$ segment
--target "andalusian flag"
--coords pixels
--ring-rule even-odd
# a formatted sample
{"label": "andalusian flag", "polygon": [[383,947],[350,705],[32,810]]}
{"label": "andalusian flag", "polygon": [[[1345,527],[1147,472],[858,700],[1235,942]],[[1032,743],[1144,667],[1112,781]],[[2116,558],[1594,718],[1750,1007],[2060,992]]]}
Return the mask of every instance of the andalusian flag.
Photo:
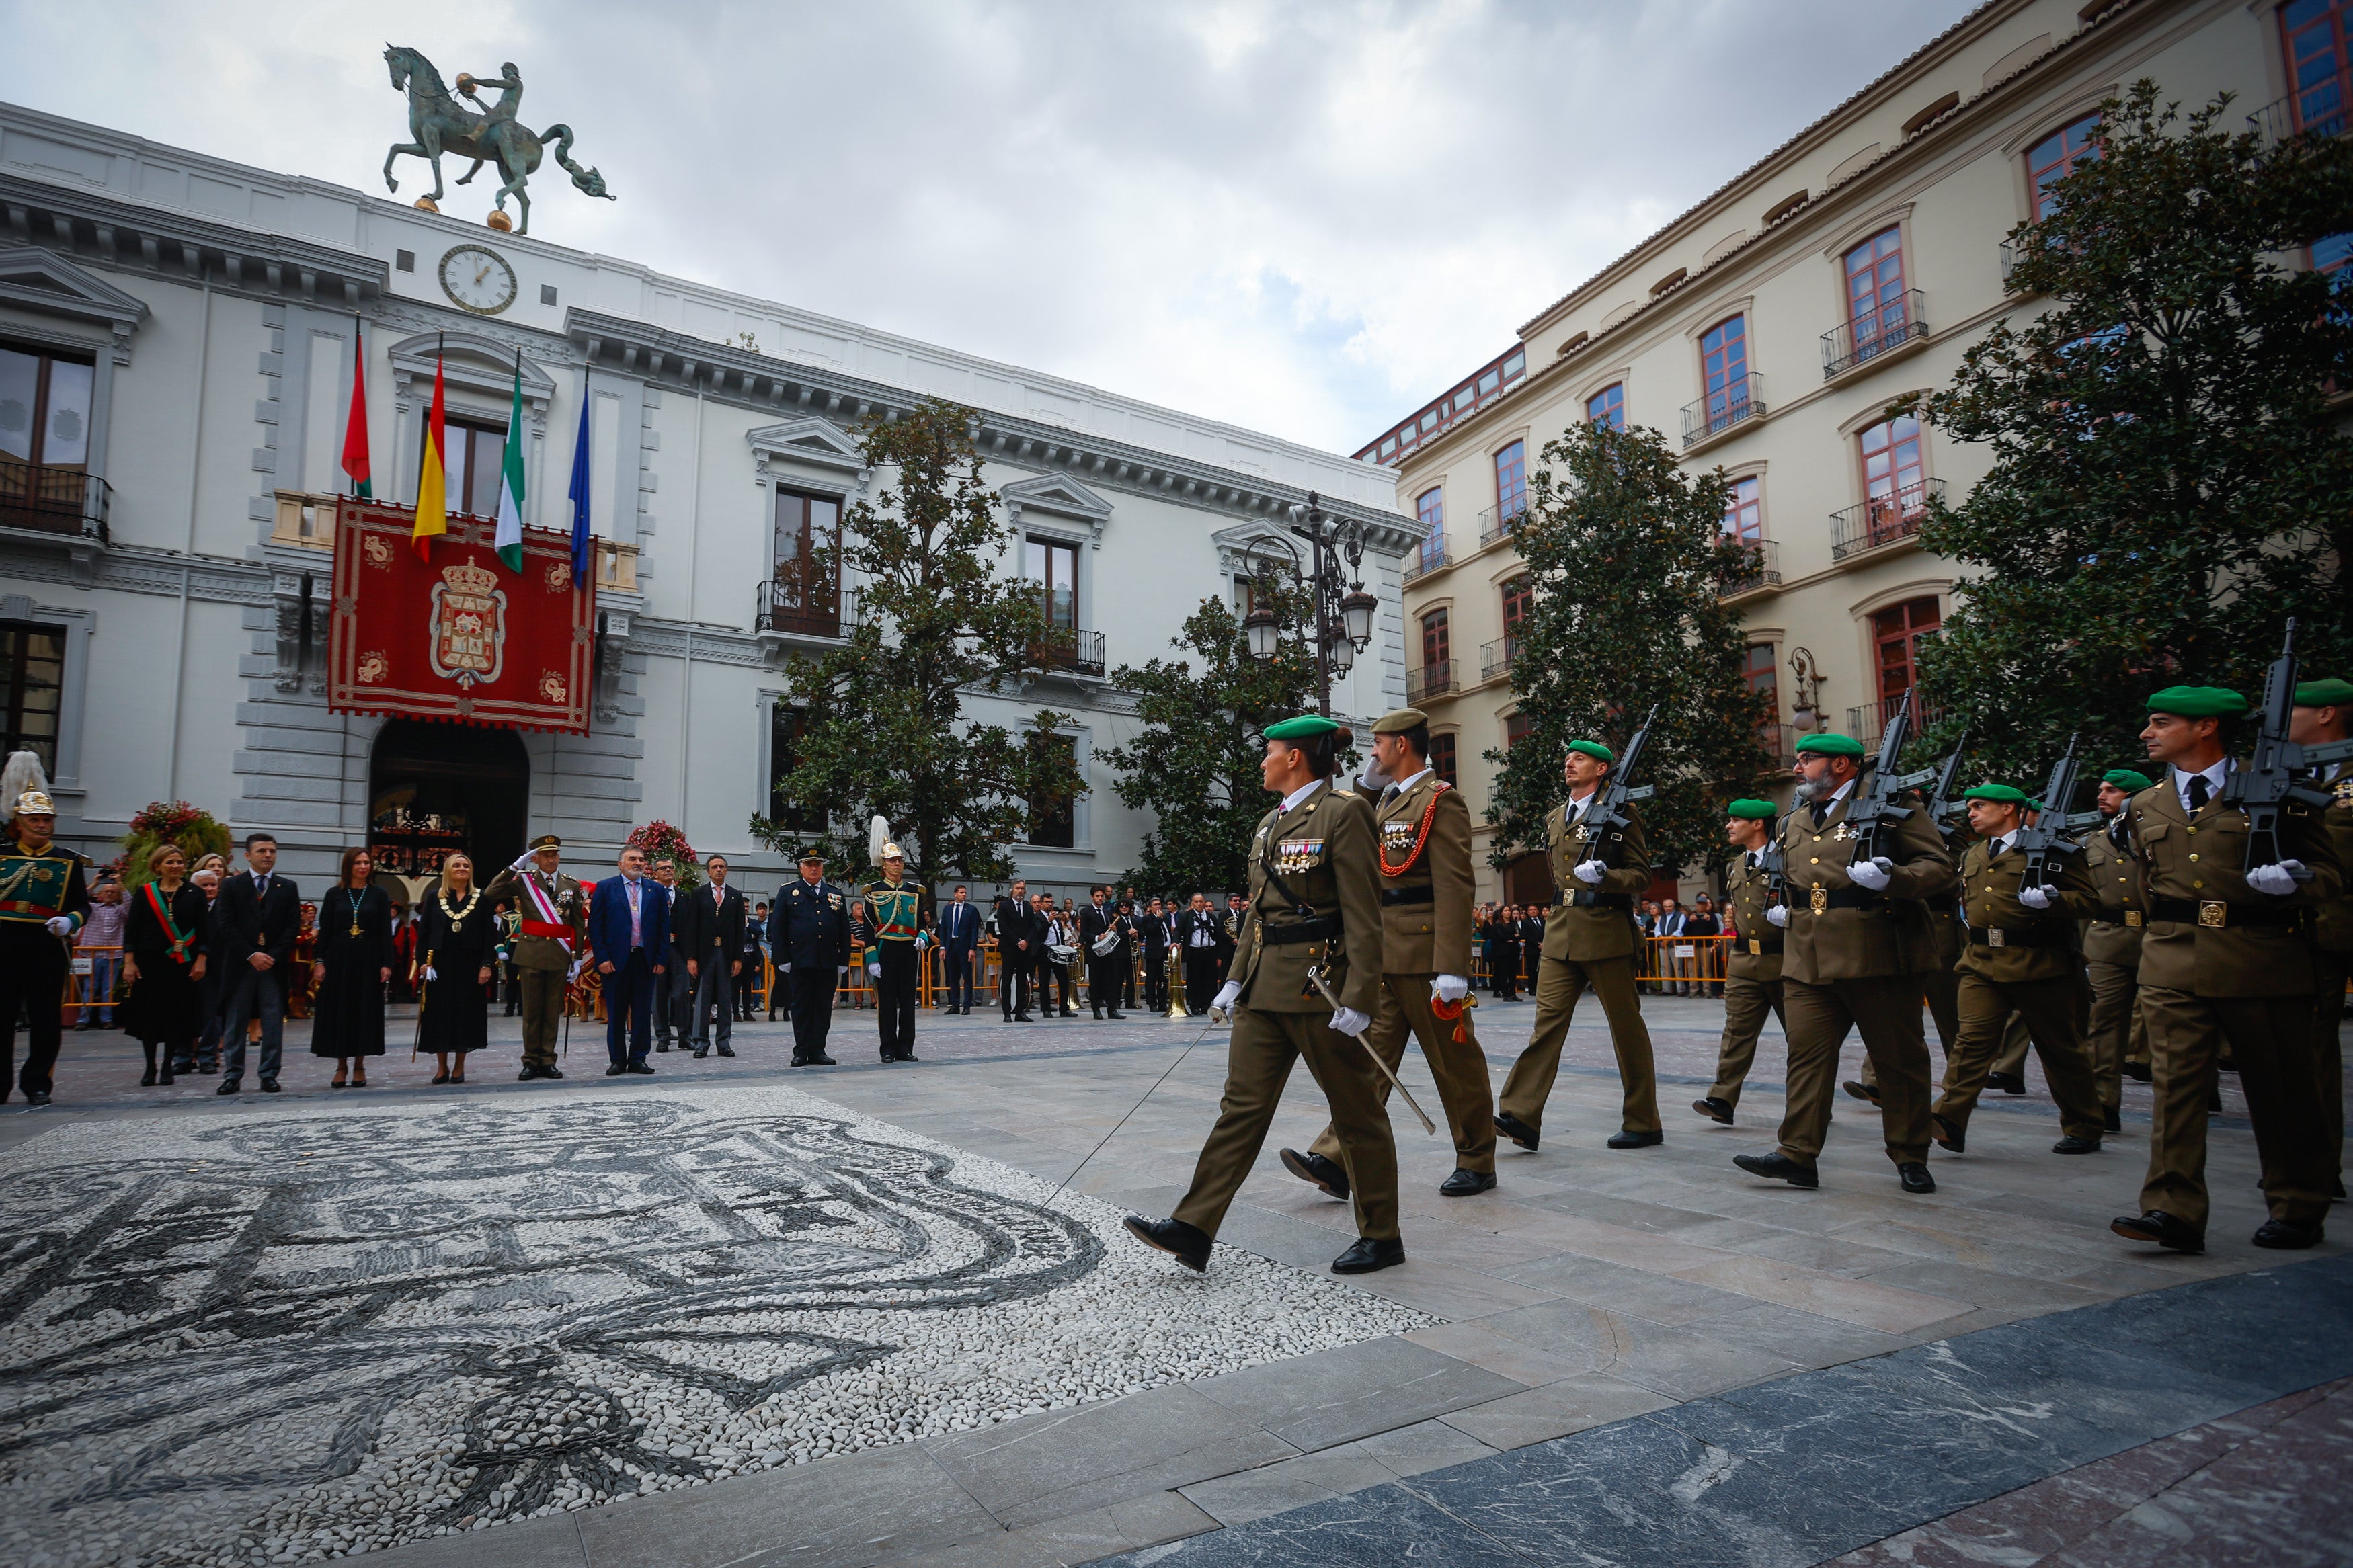
{"label": "andalusian flag", "polygon": [[445,385],[440,347],[437,342],[436,381],[427,421],[412,538],[420,559],[430,562],[430,539],[447,532]]}
{"label": "andalusian flag", "polygon": [[362,341],[360,318],[354,314],[354,364],[352,395],[341,466],[352,483],[353,496],[363,500],[371,499],[371,468],[364,383],[366,364]]}
{"label": "andalusian flag", "polygon": [[522,509],[525,487],[521,436],[523,421],[520,353],[518,350],[508,438],[503,444],[503,460],[495,538],[495,552],[508,569],[519,573],[522,570]]}

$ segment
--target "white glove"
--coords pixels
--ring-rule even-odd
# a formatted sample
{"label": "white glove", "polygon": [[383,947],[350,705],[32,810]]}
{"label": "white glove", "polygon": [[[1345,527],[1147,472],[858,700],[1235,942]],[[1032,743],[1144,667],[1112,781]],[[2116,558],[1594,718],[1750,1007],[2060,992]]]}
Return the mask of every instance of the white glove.
{"label": "white glove", "polygon": [[1371,1019],[1368,1015],[1352,1008],[1341,1007],[1333,1014],[1329,1026],[1336,1032],[1351,1036],[1360,1035],[1369,1028]]}
{"label": "white glove", "polygon": [[48,919],[45,923],[46,928],[51,934],[60,937],[69,937],[72,935],[75,928],[71,918],[64,916],[58,916]]}
{"label": "white glove", "polygon": [[847,964],[839,967],[838,973],[838,979],[845,980],[849,972]]}
{"label": "white glove", "polygon": [[879,976],[881,966],[878,956],[869,960],[867,966],[871,974]]}
{"label": "white glove", "polygon": [[589,963],[588,957],[585,955],[572,963],[567,973],[567,983],[576,981]]}
{"label": "white glove", "polygon": [[2046,910],[2052,905],[2048,889],[2041,886],[2030,885],[2021,888],[2019,893],[2019,901],[2029,909]]}
{"label": "white glove", "polygon": [[1223,984],[1212,1002],[1212,1011],[1229,1011],[1238,1002],[1241,990],[1240,983],[1229,980]]}
{"label": "white glove", "polygon": [[1778,928],[1785,928],[1788,925],[1789,912],[1788,907],[1781,905],[1773,905],[1767,910],[1767,919],[1769,923]]}
{"label": "white glove", "polygon": [[1433,1001],[1450,1004],[1457,1002],[1467,996],[1471,989],[1471,982],[1467,977],[1451,974],[1440,974],[1434,977],[1431,993]]}
{"label": "white glove", "polygon": [[534,861],[535,856],[533,851],[526,850],[511,864],[509,869],[520,873],[531,868]]}
{"label": "white glove", "polygon": [[437,971],[431,966],[427,966],[423,972],[423,977],[429,982],[438,980]]}
{"label": "white glove", "polygon": [[2244,879],[2249,887],[2267,895],[2284,897],[2294,893],[2297,885],[2295,874],[2306,869],[2299,860],[2288,859],[2275,864],[2258,867],[2246,871]]}
{"label": "white glove", "polygon": [[1588,886],[1598,886],[1602,880],[1607,868],[1604,863],[1598,859],[1590,859],[1574,866],[1573,876]]}
{"label": "white glove", "polygon": [[1876,891],[1884,889],[1890,883],[1893,862],[1884,857],[1877,857],[1868,861],[1855,863],[1848,868],[1851,880],[1855,884],[1869,890]]}

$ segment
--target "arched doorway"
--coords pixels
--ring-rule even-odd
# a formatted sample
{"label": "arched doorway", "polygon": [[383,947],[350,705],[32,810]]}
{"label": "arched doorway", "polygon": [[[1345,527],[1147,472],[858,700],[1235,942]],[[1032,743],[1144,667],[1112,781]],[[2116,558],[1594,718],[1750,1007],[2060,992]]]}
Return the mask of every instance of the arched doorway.
{"label": "arched doorway", "polygon": [[369,841],[379,869],[415,878],[434,874],[449,853],[461,849],[476,862],[482,880],[522,853],[528,816],[530,762],[519,735],[512,730],[397,719],[386,721],[376,738],[371,757]]}

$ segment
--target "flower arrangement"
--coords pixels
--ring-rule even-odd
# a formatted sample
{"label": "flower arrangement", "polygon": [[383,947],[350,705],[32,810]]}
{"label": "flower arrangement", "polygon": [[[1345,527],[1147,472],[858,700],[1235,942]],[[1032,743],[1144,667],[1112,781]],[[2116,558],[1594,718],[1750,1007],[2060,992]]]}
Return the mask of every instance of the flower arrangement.
{"label": "flower arrangement", "polygon": [[675,862],[678,873],[678,889],[684,890],[698,887],[702,880],[698,856],[681,830],[659,818],[633,830],[626,840],[626,846],[642,850],[648,857],[649,871],[653,859],[667,856]]}
{"label": "flower arrangement", "polygon": [[229,854],[231,844],[230,831],[207,812],[185,801],[152,802],[132,817],[119,862],[121,879],[127,889],[149,880],[148,860],[155,846],[167,841],[180,846],[191,864],[207,853]]}

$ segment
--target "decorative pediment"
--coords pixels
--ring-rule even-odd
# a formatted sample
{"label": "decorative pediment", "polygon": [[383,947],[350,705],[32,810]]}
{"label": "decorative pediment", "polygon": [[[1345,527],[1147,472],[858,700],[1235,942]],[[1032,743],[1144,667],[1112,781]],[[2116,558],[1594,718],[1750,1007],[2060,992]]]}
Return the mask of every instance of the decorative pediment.
{"label": "decorative pediment", "polygon": [[1046,513],[1087,527],[1093,545],[1100,548],[1102,530],[1113,512],[1109,503],[1066,473],[1053,472],[1000,486],[997,495],[1007,507],[1010,521],[1018,527],[1026,510]]}
{"label": "decorative pediment", "polygon": [[1250,562],[1253,556],[1261,561],[1269,559],[1299,561],[1302,549],[1274,518],[1227,526],[1213,532],[1210,539],[1217,550],[1221,572],[1236,578],[1250,574]]}
{"label": "decorative pediment", "polygon": [[[492,338],[462,331],[417,333],[394,344],[389,351],[398,396],[429,396],[438,353],[446,384],[503,399],[512,392],[518,362],[515,349]],[[555,384],[549,373],[527,355],[520,359],[522,391],[533,415],[543,418]]]}
{"label": "decorative pediment", "polygon": [[110,336],[116,364],[129,364],[131,337],[150,312],[147,304],[48,250],[32,247],[0,249],[0,303],[37,314],[69,319],[102,327]]}
{"label": "decorative pediment", "polygon": [[770,460],[782,458],[855,475],[863,475],[870,465],[857,441],[838,426],[822,417],[807,416],[750,430],[745,437],[754,456],[759,479],[771,479]]}

